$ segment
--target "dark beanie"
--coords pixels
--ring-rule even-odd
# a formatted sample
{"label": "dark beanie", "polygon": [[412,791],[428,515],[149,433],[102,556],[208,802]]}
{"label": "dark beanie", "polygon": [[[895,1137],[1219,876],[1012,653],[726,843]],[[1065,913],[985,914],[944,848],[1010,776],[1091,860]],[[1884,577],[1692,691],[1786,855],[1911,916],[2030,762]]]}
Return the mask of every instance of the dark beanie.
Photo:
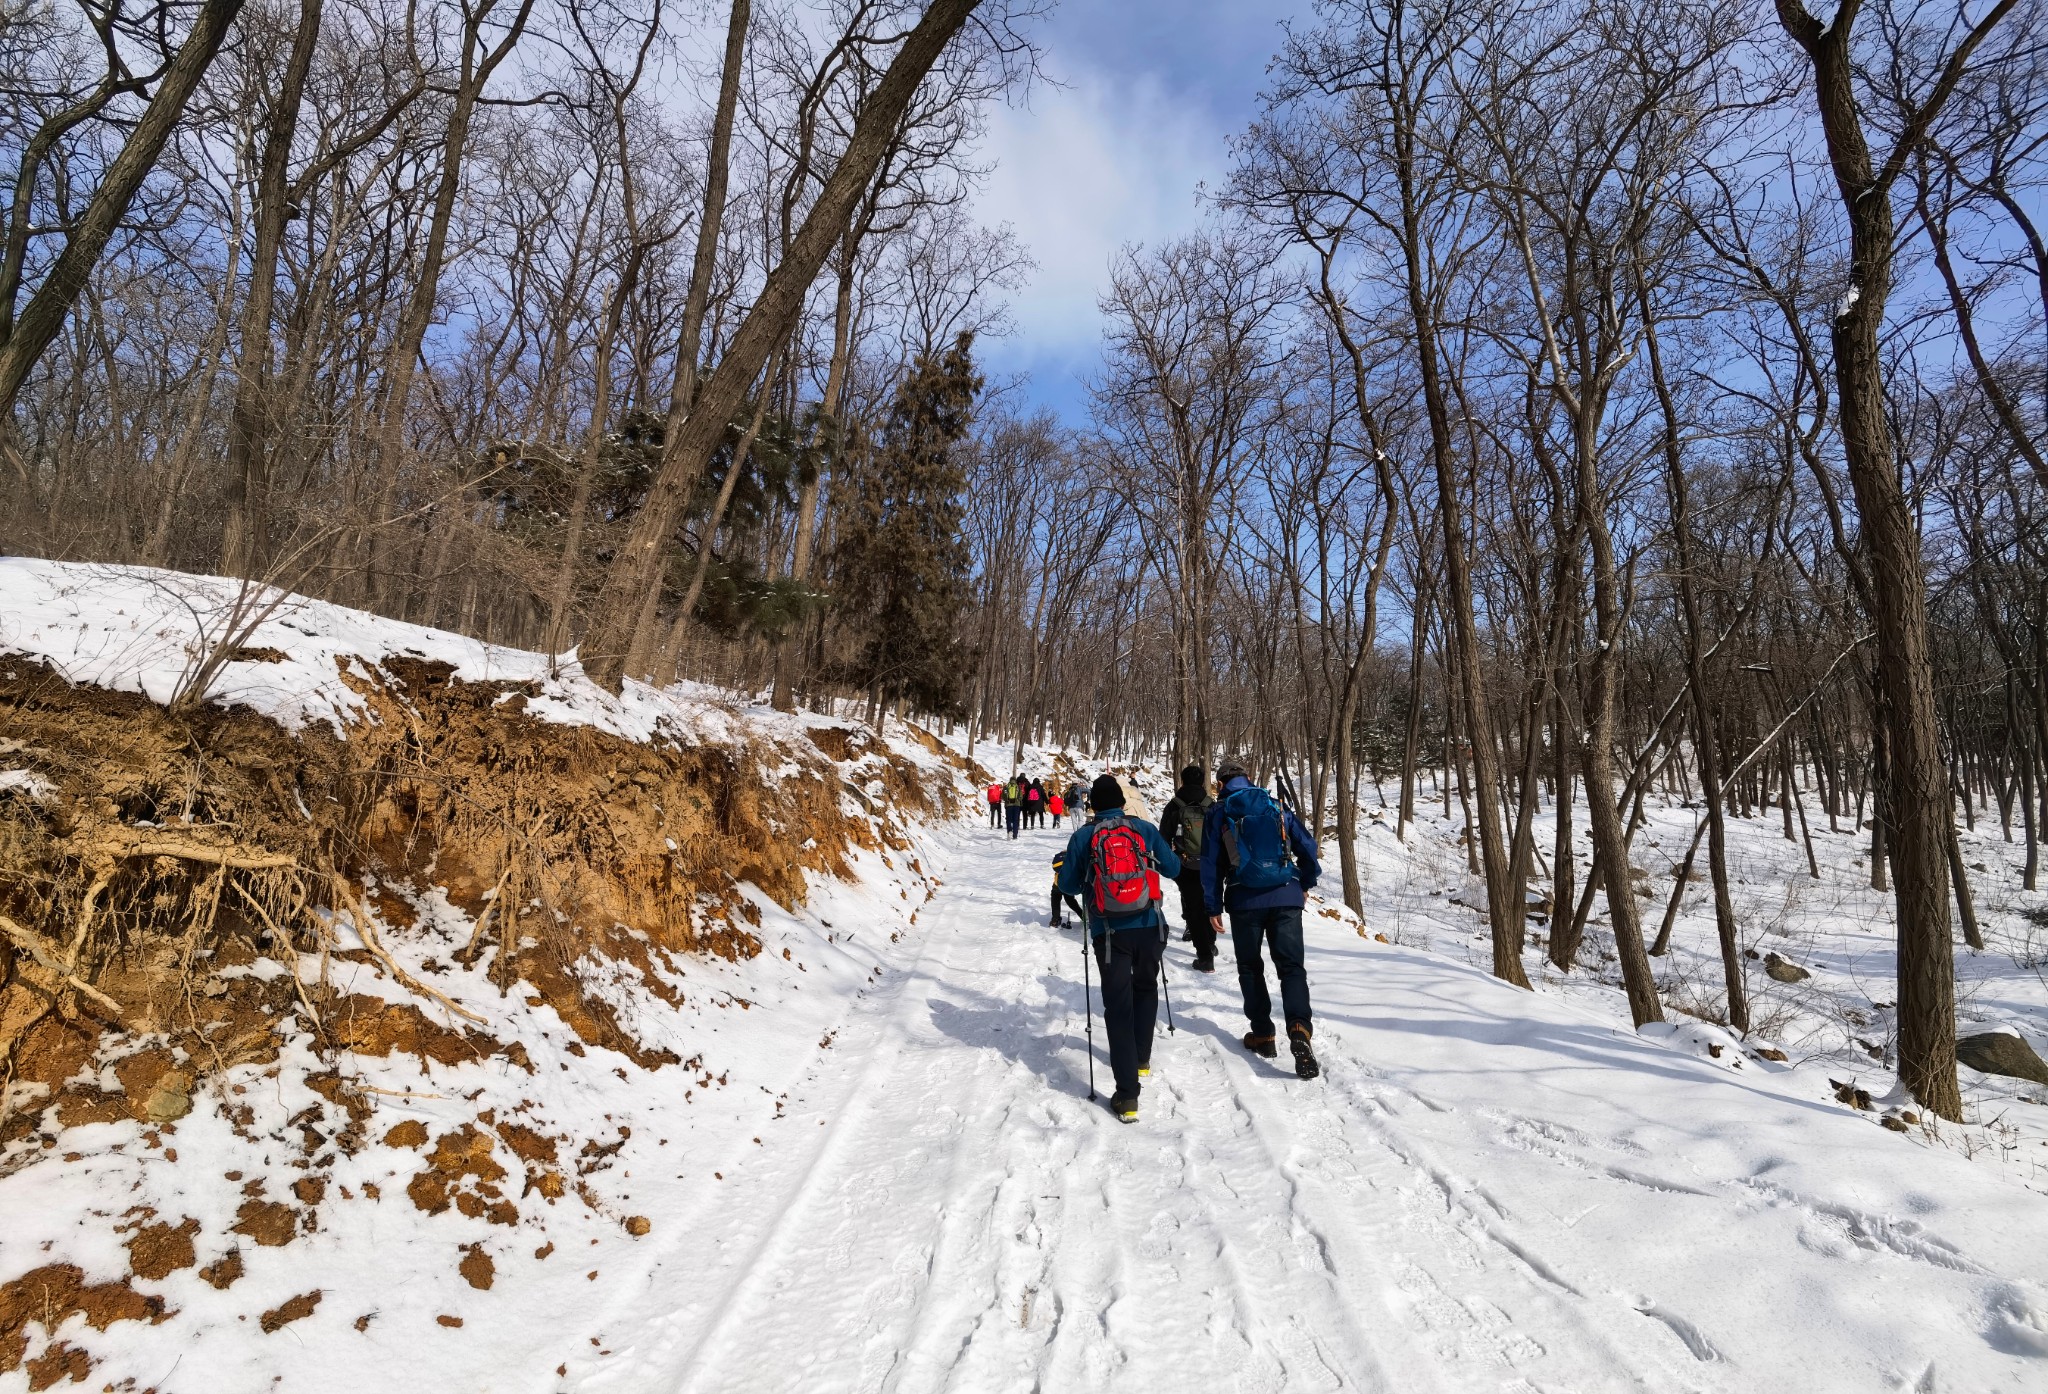
{"label": "dark beanie", "polygon": [[1108,773],[1097,777],[1091,787],[1089,796],[1092,807],[1099,811],[1124,808],[1126,796],[1119,783]]}
{"label": "dark beanie", "polygon": [[1233,778],[1242,777],[1248,778],[1249,774],[1244,764],[1236,758],[1226,758],[1219,766],[1217,772],[1217,781],[1220,786]]}
{"label": "dark beanie", "polygon": [[1181,786],[1188,788],[1200,788],[1206,781],[1206,771],[1201,765],[1191,764],[1181,770]]}

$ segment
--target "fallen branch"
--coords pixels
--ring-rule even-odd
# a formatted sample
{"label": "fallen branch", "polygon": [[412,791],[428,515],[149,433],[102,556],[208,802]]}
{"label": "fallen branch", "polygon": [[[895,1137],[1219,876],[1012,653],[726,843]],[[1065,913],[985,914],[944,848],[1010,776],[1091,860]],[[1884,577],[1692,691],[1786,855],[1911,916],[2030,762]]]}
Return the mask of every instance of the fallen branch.
{"label": "fallen branch", "polygon": [[512,864],[508,855],[506,865],[487,903],[474,924],[472,934],[464,948],[455,957],[466,965],[474,966],[491,917],[501,906],[512,870]]}
{"label": "fallen branch", "polygon": [[4,915],[0,915],[0,931],[29,954],[39,966],[57,976],[61,981],[102,1006],[119,1018],[124,1015],[117,1002],[84,980],[68,967],[52,946],[37,935]]}
{"label": "fallen branch", "polygon": [[438,1002],[459,1016],[478,1025],[487,1025],[484,1018],[460,1005],[446,995],[419,981],[403,968],[381,943],[367,910],[360,897],[342,876],[334,874],[332,880],[338,891],[346,900],[359,935],[368,950],[398,982],[417,994]]}

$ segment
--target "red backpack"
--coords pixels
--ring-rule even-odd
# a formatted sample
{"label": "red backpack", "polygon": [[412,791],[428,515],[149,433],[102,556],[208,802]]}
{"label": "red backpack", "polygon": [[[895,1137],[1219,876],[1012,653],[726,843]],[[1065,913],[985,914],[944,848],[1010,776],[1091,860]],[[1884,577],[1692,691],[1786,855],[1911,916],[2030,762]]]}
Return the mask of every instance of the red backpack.
{"label": "red backpack", "polygon": [[1102,916],[1127,916],[1140,913],[1162,899],[1160,879],[1151,853],[1141,832],[1121,819],[1099,825],[1090,840],[1093,907]]}

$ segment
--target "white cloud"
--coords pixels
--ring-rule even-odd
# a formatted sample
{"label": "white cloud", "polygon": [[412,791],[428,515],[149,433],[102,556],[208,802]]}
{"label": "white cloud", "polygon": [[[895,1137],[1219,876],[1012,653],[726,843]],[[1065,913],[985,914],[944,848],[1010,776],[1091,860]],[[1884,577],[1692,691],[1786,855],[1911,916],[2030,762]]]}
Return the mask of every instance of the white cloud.
{"label": "white cloud", "polygon": [[999,108],[992,113],[985,154],[994,167],[976,210],[984,224],[1010,224],[1037,264],[1032,280],[1012,300],[1017,334],[993,352],[1000,368],[1033,372],[1038,395],[1066,396],[1066,385],[1044,379],[1088,371],[1100,348],[1100,317],[1097,307],[1114,253],[1129,242],[1154,244],[1189,231],[1201,218],[1196,189],[1205,180],[1213,188],[1225,169],[1227,135],[1205,103],[1178,99],[1152,74],[1112,74],[1069,57],[1061,64],[1064,86],[1037,88],[1028,109]]}

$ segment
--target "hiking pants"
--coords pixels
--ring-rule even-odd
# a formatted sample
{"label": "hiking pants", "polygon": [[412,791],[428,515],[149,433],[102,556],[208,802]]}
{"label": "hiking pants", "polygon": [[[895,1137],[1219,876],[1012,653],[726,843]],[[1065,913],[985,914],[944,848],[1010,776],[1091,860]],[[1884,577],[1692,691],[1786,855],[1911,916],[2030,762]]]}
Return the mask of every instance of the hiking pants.
{"label": "hiking pants", "polygon": [[1105,1033],[1117,1095],[1134,1099],[1139,1093],[1138,1067],[1149,1065],[1158,1012],[1158,992],[1161,969],[1161,930],[1155,926],[1110,933],[1093,940],[1101,975]]}
{"label": "hiking pants", "polygon": [[1002,803],[998,800],[988,803],[990,824],[991,828],[1001,828]]}
{"label": "hiking pants", "polygon": [[1087,924],[1087,917],[1076,902],[1070,897],[1062,895],[1056,882],[1051,892],[1051,926],[1056,928],[1063,927],[1063,919],[1062,904],[1071,912],[1076,922],[1085,929]]}
{"label": "hiking pants", "polygon": [[1020,823],[1022,815],[1022,807],[1015,805],[1005,805],[1006,824],[1009,837],[1013,839],[1019,836]]}
{"label": "hiking pants", "polygon": [[1288,1026],[1311,1026],[1310,1000],[1304,960],[1301,906],[1234,911],[1230,913],[1231,932],[1244,1008],[1253,1034],[1275,1035],[1271,1001],[1261,955],[1262,941],[1269,945],[1280,982],[1284,1016]]}
{"label": "hiking pants", "polygon": [[1176,881],[1185,923],[1191,934],[1197,960],[1204,963],[1213,963],[1217,946],[1216,933],[1206,912],[1204,892],[1198,866],[1191,875],[1186,869],[1189,863],[1183,862],[1184,871]]}

